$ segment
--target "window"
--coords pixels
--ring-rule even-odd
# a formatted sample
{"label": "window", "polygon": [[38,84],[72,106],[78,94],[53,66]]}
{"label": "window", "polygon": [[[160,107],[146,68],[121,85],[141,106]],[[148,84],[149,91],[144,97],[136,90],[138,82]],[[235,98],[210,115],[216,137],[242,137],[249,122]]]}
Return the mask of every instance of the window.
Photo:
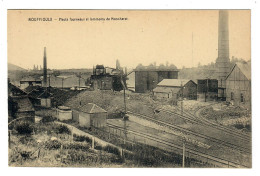
{"label": "window", "polygon": [[231,100],[234,100],[234,94],[235,93],[231,92]]}
{"label": "window", "polygon": [[241,102],[244,102],[244,97],[242,92],[241,95]]}

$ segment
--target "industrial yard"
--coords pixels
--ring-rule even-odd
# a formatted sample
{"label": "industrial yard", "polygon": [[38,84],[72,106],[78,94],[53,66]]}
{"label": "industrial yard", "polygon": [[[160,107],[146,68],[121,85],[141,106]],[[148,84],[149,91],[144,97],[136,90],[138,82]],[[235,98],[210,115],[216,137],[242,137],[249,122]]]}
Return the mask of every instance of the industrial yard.
{"label": "industrial yard", "polygon": [[[185,67],[191,60],[181,63],[182,67],[177,64],[181,59],[173,59],[165,64],[158,64],[152,59],[147,62],[134,62],[135,52],[144,46],[130,50],[131,58],[114,59],[113,64],[108,53],[118,53],[111,50],[110,45],[100,53],[90,49],[80,61],[72,61],[78,53],[74,54],[55,65],[55,58],[63,54],[48,46],[42,46],[40,51],[36,52],[42,65],[33,62],[33,67],[26,69],[12,63],[8,63],[8,165],[12,167],[60,167],[139,168],[147,167],[166,168],[252,168],[251,73],[251,58],[246,60],[240,58],[230,57],[230,45],[229,40],[231,17],[235,18],[234,12],[227,10],[214,10],[206,13],[212,13],[210,18],[214,17],[217,43],[214,47],[208,48],[207,52],[216,50],[216,59],[201,65],[199,61],[197,66]],[[167,53],[167,46],[160,50],[154,50],[145,57],[151,57],[156,53]],[[96,22],[97,29],[109,28],[106,22],[100,26],[100,22]],[[193,31],[191,31],[192,58],[193,63],[193,44],[193,40],[200,41],[193,36]],[[163,12],[165,16],[180,15],[173,11]],[[124,23],[117,20],[117,25],[125,26],[130,18],[125,18]],[[122,45],[120,36],[110,44],[120,42],[117,47]],[[149,32],[144,41],[149,39],[155,34]],[[202,12],[196,12],[199,19],[203,17]],[[102,47],[109,38],[102,38]],[[126,64],[127,59],[132,64],[133,68]],[[168,32],[161,36],[166,36],[165,40],[169,39]],[[96,55],[105,52],[101,59]],[[192,18],[194,11],[188,13]],[[185,25],[180,25],[182,32]],[[91,40],[98,40],[96,35]],[[82,44],[78,42],[77,46],[85,46]],[[183,45],[181,50],[189,47]],[[123,52],[129,52],[127,47]],[[72,64],[78,64],[75,69]],[[163,21],[161,27],[166,26]],[[87,42],[80,37],[80,41]],[[178,42],[183,41],[182,36]],[[70,53],[73,49],[65,51]],[[87,47],[92,47],[92,42]],[[86,26],[80,26],[87,30]],[[77,48],[76,52],[82,51]]]}

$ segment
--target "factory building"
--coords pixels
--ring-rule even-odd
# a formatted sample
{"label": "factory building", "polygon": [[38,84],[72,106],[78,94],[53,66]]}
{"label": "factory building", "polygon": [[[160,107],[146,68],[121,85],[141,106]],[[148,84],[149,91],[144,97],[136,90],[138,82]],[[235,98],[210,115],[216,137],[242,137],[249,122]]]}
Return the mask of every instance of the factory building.
{"label": "factory building", "polygon": [[27,76],[29,77],[25,77],[20,80],[20,88],[23,89],[24,89],[29,86],[40,86],[42,85],[42,81],[39,79],[35,78],[31,76]]}
{"label": "factory building", "polygon": [[85,81],[86,80],[82,78],[75,75],[63,75],[65,76],[60,75],[58,76],[51,75],[47,76],[47,84],[48,86],[63,89],[71,89],[73,88],[77,89],[82,88],[86,86]]}
{"label": "factory building", "polygon": [[229,74],[228,75],[226,79],[226,101],[236,106],[241,106],[245,107],[249,109],[251,108],[251,62],[247,63],[236,63]]}
{"label": "factory building", "polygon": [[157,85],[160,82],[164,79],[178,79],[178,72],[180,71],[175,68],[171,68],[167,67],[163,68],[157,67],[152,68],[148,67],[138,67],[134,70],[135,74],[135,92],[140,93],[144,93],[148,91],[152,91]]}
{"label": "factory building", "polygon": [[191,80],[183,79],[163,79],[157,86],[154,90],[153,88],[153,94],[155,98],[160,99],[167,99],[171,98],[175,101],[176,101],[180,98],[190,99],[197,99],[197,84]]}
{"label": "factory building", "polygon": [[95,69],[94,67],[93,69],[93,73],[90,78],[91,86],[94,90],[113,90],[118,91],[123,90],[123,87],[121,81],[122,78],[125,83],[125,77],[122,70],[120,70],[108,67],[104,67],[103,65],[96,65]]}
{"label": "factory building", "polygon": [[218,99],[218,80],[216,79],[199,79],[197,83],[197,97],[198,101],[217,101]]}

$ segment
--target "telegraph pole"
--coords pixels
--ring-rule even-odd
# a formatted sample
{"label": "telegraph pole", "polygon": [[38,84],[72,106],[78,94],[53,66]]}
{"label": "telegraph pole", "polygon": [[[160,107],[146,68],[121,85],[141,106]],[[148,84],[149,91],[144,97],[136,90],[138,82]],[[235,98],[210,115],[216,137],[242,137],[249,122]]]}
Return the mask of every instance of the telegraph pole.
{"label": "telegraph pole", "polygon": [[185,137],[183,137],[183,154],[182,163],[182,167],[185,168]]}
{"label": "telegraph pole", "polygon": [[181,115],[183,115],[183,85],[181,81],[182,96],[181,94],[182,97],[181,100]]}

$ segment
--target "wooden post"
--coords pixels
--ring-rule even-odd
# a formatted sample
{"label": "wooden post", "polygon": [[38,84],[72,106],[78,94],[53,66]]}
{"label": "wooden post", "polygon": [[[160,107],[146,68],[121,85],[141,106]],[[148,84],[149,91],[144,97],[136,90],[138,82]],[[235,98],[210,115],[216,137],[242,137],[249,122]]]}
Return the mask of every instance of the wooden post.
{"label": "wooden post", "polygon": [[8,134],[9,134],[8,137],[9,148],[11,148],[11,138],[10,140],[11,136],[11,133],[9,129]]}
{"label": "wooden post", "polygon": [[109,129],[109,134],[108,132],[109,138],[110,139],[111,138],[110,129],[110,127],[108,127]]}
{"label": "wooden post", "polygon": [[182,166],[184,169],[185,165],[185,141],[183,141],[183,153]]}
{"label": "wooden post", "polygon": [[38,154],[38,159],[40,156],[40,149],[39,147]]}
{"label": "wooden post", "polygon": [[93,136],[92,139],[92,149],[94,149],[95,138]]}

